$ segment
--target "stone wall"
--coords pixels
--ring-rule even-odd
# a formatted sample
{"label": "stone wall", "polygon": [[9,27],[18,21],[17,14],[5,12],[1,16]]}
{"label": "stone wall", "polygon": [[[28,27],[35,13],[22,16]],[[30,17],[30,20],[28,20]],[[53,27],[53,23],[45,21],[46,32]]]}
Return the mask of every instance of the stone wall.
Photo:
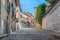
{"label": "stone wall", "polygon": [[52,9],[52,11],[51,9],[47,15],[43,17],[42,22],[42,29],[52,30],[60,32],[60,0]]}

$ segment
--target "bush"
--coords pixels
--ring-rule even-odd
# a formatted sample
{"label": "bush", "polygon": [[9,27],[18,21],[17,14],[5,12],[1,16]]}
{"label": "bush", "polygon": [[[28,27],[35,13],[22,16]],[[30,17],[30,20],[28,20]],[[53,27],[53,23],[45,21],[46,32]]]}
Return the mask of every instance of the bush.
{"label": "bush", "polygon": [[46,7],[46,5],[47,4],[44,3],[40,4],[37,8],[37,12],[35,16],[36,16],[36,19],[41,26],[42,24],[42,16],[45,11]]}
{"label": "bush", "polygon": [[51,4],[51,6],[54,2],[54,0],[44,0],[47,2]]}

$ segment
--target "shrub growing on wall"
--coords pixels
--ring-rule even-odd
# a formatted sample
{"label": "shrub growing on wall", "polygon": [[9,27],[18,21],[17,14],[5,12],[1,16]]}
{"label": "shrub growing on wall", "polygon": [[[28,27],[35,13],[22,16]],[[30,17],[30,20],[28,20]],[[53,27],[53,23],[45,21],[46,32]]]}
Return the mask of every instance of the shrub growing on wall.
{"label": "shrub growing on wall", "polygon": [[36,19],[41,26],[42,24],[42,16],[45,11],[46,7],[46,5],[47,4],[43,3],[39,5],[38,4],[37,11],[36,16],[35,14]]}
{"label": "shrub growing on wall", "polygon": [[44,0],[47,2],[51,4],[51,5],[54,4],[54,0]]}

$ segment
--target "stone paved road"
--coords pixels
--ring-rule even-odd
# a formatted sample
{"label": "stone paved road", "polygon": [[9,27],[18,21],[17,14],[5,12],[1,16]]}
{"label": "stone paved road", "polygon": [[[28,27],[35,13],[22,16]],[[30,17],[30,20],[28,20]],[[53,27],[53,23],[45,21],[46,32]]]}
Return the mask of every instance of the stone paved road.
{"label": "stone paved road", "polygon": [[20,29],[22,30],[18,31],[11,33],[8,37],[1,39],[4,40],[54,40],[50,33],[47,31],[43,30],[39,30],[31,28],[26,29],[28,28],[24,29]]}

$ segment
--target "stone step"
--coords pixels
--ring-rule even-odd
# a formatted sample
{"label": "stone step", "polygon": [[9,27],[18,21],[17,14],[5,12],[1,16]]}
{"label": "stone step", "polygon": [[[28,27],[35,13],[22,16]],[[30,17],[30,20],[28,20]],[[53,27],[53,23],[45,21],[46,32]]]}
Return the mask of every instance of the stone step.
{"label": "stone step", "polygon": [[1,39],[4,40],[54,40],[53,36],[50,36],[52,35],[48,32],[44,30],[45,31],[41,30],[29,29],[30,30],[26,29],[20,29],[22,30],[11,33],[7,38]]}
{"label": "stone step", "polygon": [[13,35],[9,35],[9,37],[3,39],[6,40],[8,39],[9,40],[53,40],[53,37],[51,36],[43,36],[31,34],[26,35],[24,34],[15,34],[17,35],[11,34]]}

